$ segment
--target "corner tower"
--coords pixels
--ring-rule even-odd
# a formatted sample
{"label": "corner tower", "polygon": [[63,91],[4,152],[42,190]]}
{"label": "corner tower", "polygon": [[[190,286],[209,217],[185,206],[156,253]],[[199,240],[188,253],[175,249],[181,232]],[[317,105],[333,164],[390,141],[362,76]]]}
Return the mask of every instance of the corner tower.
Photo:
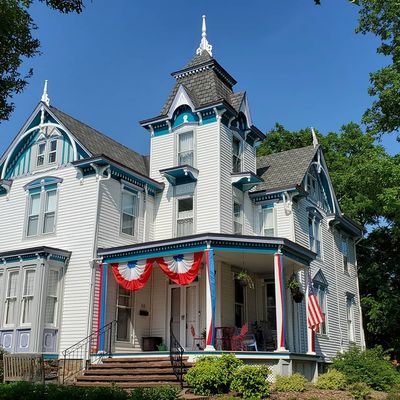
{"label": "corner tower", "polygon": [[[255,144],[265,136],[252,124],[246,92],[233,92],[236,81],[212,56],[212,47],[207,39],[205,15],[203,17],[201,42],[194,57],[185,67],[171,74],[176,82],[159,115],[139,122],[151,133],[150,177],[157,180],[164,180],[166,184],[164,192],[158,199],[159,204],[155,220],[155,240],[206,232],[225,233],[234,233],[233,212],[235,200],[244,209],[252,206],[247,191],[260,180],[255,176],[256,168],[256,157]],[[243,234],[253,234],[246,231],[246,225],[249,230],[252,223],[243,218]]]}

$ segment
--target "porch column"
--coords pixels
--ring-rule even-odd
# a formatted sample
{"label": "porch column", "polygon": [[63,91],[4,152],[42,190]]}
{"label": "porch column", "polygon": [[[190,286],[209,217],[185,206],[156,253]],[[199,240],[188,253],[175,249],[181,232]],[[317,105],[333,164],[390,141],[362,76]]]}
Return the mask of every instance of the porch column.
{"label": "porch column", "polygon": [[205,250],[206,262],[206,324],[207,328],[206,345],[205,351],[215,351],[215,317],[216,295],[215,275],[214,256],[214,250],[209,248]]}
{"label": "porch column", "polygon": [[[106,319],[106,311],[107,277],[107,264],[103,262],[100,266],[100,283],[99,294],[98,317],[98,325],[97,329],[100,330],[104,327]],[[98,337],[98,343],[97,350],[99,353],[104,352],[105,346],[105,336],[102,330]]]}
{"label": "porch column", "polygon": [[285,338],[286,336],[286,318],[285,295],[284,270],[283,265],[283,255],[279,249],[278,252],[274,254],[274,276],[275,288],[276,310],[277,343],[277,352],[284,352],[288,351],[286,348]]}
{"label": "porch column", "polygon": [[309,289],[312,284],[311,280],[311,276],[309,272],[309,267],[305,267],[304,271],[306,286],[306,297],[305,295],[306,303],[306,317],[307,315],[306,321],[307,327],[306,325],[307,333],[307,354],[311,355],[315,355],[316,354],[315,349],[315,333],[313,329],[309,328],[309,322],[308,324],[309,318]]}

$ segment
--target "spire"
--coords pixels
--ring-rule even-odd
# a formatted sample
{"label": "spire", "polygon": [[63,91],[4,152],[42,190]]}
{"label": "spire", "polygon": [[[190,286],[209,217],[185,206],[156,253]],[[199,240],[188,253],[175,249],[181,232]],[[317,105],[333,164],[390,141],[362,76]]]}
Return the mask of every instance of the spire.
{"label": "spire", "polygon": [[45,80],[43,92],[41,99],[41,101],[45,103],[48,107],[50,104],[50,98],[48,96],[48,80]]}
{"label": "spire", "polygon": [[315,132],[313,127],[311,127],[311,128],[313,143],[314,148],[316,148],[318,144],[318,140]]}
{"label": "spire", "polygon": [[202,17],[203,21],[202,22],[202,36],[199,48],[197,49],[196,54],[200,55],[205,49],[212,57],[212,45],[208,43],[206,31],[206,17],[204,14]]}

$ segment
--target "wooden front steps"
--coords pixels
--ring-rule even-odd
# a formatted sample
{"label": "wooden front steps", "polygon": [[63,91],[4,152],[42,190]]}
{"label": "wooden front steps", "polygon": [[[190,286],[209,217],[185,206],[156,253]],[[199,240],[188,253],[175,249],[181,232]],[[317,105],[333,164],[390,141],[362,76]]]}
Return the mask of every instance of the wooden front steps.
{"label": "wooden front steps", "polygon": [[[85,387],[102,387],[115,386],[127,389],[139,387],[151,387],[163,385],[180,385],[173,371],[169,357],[159,357],[155,358],[145,357],[133,357],[129,358],[104,358],[101,363],[91,365],[90,369],[84,371],[82,375],[77,377],[75,385]],[[185,372],[192,365],[187,361],[187,357],[184,357]]]}

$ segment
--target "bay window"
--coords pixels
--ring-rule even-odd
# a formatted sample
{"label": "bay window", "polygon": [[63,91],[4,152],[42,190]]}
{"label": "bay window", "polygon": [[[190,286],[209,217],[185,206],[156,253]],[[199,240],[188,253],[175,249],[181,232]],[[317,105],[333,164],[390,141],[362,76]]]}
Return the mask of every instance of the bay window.
{"label": "bay window", "polygon": [[122,198],[121,221],[121,232],[128,235],[133,236],[135,235],[136,221],[137,215],[138,201],[138,197],[136,193],[123,189],[122,194]]}
{"label": "bay window", "polygon": [[185,236],[193,234],[193,197],[187,197],[185,198],[181,198],[177,200],[177,236]]}
{"label": "bay window", "polygon": [[19,270],[12,270],[14,271],[9,271],[8,276],[6,293],[5,304],[5,316],[4,325],[14,325],[16,321],[17,307],[17,290],[18,286]]}
{"label": "bay window", "polygon": [[32,307],[34,298],[35,276],[35,269],[26,269],[24,272],[24,278],[22,298],[21,324],[29,324],[32,322],[32,318],[34,314]]}
{"label": "bay window", "polygon": [[58,290],[59,272],[58,270],[50,269],[49,272],[47,286],[47,292],[45,310],[45,324],[56,325],[57,316],[58,294]]}
{"label": "bay window", "polygon": [[178,165],[185,165],[194,166],[194,155],[193,136],[193,132],[191,131],[189,132],[185,132],[178,135]]}

